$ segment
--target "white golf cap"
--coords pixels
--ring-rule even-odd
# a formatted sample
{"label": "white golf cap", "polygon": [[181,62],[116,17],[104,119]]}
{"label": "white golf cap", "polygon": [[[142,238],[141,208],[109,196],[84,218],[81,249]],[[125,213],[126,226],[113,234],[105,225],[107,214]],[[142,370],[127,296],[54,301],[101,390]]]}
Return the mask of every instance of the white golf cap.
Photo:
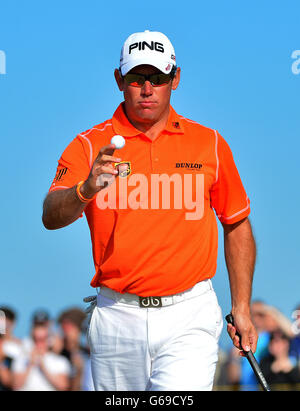
{"label": "white golf cap", "polygon": [[131,34],[127,39],[122,47],[120,61],[120,68],[123,76],[127,74],[131,69],[137,66],[146,64],[154,66],[164,73],[169,74],[174,66],[176,66],[176,58],[174,49],[170,41],[163,33],[159,32],[146,30],[146,31]]}

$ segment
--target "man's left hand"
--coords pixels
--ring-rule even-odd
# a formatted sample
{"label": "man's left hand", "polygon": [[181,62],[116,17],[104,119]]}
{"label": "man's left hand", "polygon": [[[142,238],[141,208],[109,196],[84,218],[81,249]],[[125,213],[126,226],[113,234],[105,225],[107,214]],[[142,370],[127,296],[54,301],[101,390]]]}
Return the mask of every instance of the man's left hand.
{"label": "man's left hand", "polygon": [[[245,356],[244,351],[248,352],[251,349],[253,353],[256,351],[258,337],[257,332],[252,322],[249,314],[241,313],[233,311],[234,321],[235,325],[229,324],[227,326],[227,331],[229,335],[233,342],[234,346],[241,350],[240,356]],[[241,338],[241,342],[238,335],[236,335],[237,331]]]}

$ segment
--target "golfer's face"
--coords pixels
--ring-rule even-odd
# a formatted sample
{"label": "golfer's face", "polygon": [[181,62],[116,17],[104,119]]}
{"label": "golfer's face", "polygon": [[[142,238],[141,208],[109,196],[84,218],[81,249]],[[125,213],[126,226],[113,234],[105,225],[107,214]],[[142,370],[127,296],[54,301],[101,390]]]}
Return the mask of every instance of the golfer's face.
{"label": "golfer's face", "polygon": [[[169,108],[171,92],[174,87],[172,84],[174,80],[162,86],[155,87],[147,80],[142,87],[137,87],[127,84],[125,80],[123,83],[123,90],[125,101],[125,107],[127,115],[132,119],[141,122],[150,123],[159,121]],[[154,67],[149,65],[142,65],[136,67],[129,72],[131,73],[149,75],[159,73],[161,72]]]}

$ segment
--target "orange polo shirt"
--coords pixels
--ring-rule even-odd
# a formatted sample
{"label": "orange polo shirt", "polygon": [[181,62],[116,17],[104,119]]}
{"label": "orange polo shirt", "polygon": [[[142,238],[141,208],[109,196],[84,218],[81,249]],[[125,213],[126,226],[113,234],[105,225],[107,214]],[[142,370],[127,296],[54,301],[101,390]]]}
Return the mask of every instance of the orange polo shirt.
{"label": "orange polo shirt", "polygon": [[222,223],[234,223],[248,216],[250,212],[249,200],[244,189],[228,145],[218,132],[178,115],[171,106],[167,126],[153,142],[130,124],[120,103],[112,118],[77,136],[64,151],[59,161],[56,175],[49,191],[68,188],[87,178],[93,163],[101,148],[110,143],[111,137],[118,134],[125,138],[126,143],[123,148],[115,151],[115,155],[128,162],[129,170],[123,177],[118,176],[110,186],[102,190],[85,208],[85,214],[90,228],[95,268],[95,274],[91,282],[92,287],[106,286],[121,293],[127,292],[143,296],[164,296],[184,291],[200,281],[213,277],[216,271],[218,240],[217,224],[215,214]]}

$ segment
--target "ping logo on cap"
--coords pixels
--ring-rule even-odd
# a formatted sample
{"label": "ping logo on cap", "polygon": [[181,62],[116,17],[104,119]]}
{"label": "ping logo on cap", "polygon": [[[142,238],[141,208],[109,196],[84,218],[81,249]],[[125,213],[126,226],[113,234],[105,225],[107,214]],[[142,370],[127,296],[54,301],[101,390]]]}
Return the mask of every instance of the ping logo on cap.
{"label": "ping logo on cap", "polygon": [[147,47],[151,50],[153,50],[164,53],[164,48],[162,43],[158,42],[151,41],[151,44],[150,44],[145,41],[140,41],[142,42],[136,42],[129,45],[129,54],[131,54],[131,51],[137,48],[139,49],[137,50],[145,50],[145,47]]}
{"label": "ping logo on cap", "polygon": [[155,67],[163,73],[169,74],[173,66],[176,66],[175,51],[169,39],[163,33],[146,30],[145,32],[132,33],[125,41],[121,50],[120,61],[120,70],[123,77],[125,75],[134,67],[145,64],[146,65],[151,65]]}

